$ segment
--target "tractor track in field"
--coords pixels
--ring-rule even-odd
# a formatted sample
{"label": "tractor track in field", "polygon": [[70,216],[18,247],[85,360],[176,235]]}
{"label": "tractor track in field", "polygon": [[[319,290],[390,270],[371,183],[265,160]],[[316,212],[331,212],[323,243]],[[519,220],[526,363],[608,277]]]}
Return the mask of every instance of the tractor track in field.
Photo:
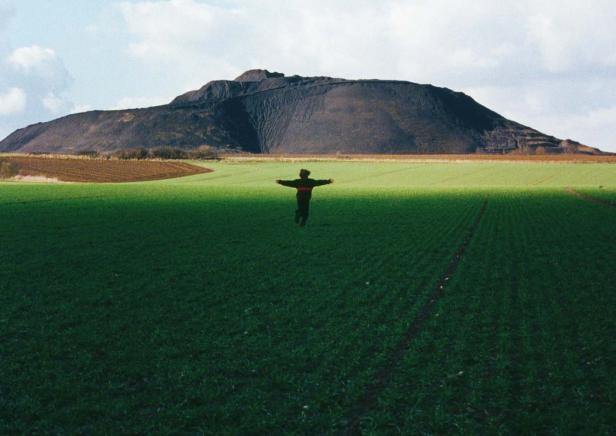
{"label": "tractor track in field", "polygon": [[485,168],[481,168],[472,172],[463,174],[458,174],[454,176],[447,177],[436,182],[431,185],[435,185],[433,186],[441,185],[444,183],[452,181],[457,181],[464,178],[469,176],[473,176],[479,173],[485,172],[491,170],[490,166]]}
{"label": "tractor track in field", "polygon": [[393,170],[379,173],[380,174],[359,177],[345,180],[341,182],[336,182],[339,184],[349,185],[358,181],[362,181],[368,179],[372,181],[374,179],[386,175],[390,175],[396,173],[405,172],[418,169],[419,168],[425,167],[425,165],[421,164],[406,166],[400,169]]}
{"label": "tractor track in field", "polygon": [[559,175],[560,174],[552,174],[537,180],[530,185],[535,186],[537,186],[542,184],[548,181],[553,179]]}
{"label": "tractor track in field", "polygon": [[582,193],[570,187],[564,189],[569,193],[575,196],[580,199],[591,203],[608,206],[616,208],[616,202],[608,200],[595,197],[588,194]]}
{"label": "tractor track in field", "polygon": [[98,195],[96,196],[86,196],[68,197],[49,199],[32,200],[4,202],[0,203],[0,206],[4,206],[22,204],[34,204],[41,203],[58,202],[75,200],[90,199],[97,199],[101,198],[110,197],[109,195]]}
{"label": "tractor track in field", "polygon": [[437,303],[443,296],[448,282],[455,272],[467,247],[473,238],[487,207],[487,199],[484,200],[477,216],[470,226],[464,239],[451,258],[446,268],[440,276],[434,289],[426,301],[419,309],[415,317],[410,324],[401,340],[391,353],[385,365],[379,370],[374,378],[374,382],[369,385],[348,415],[346,428],[341,433],[349,435],[358,435],[362,434],[360,426],[361,418],[373,407],[379,396],[389,384],[397,368],[400,364],[411,343],[421,332],[424,326],[432,314]]}

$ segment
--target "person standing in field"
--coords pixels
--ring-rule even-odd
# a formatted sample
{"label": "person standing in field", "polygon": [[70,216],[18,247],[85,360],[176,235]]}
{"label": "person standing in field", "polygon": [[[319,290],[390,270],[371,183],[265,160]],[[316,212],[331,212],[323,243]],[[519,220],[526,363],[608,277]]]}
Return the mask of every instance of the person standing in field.
{"label": "person standing in field", "polygon": [[277,183],[283,186],[295,188],[297,189],[296,197],[297,199],[297,209],[295,213],[295,222],[301,226],[305,226],[309,213],[309,208],[312,190],[314,187],[333,183],[333,179],[321,180],[316,180],[309,178],[310,171],[306,169],[301,169],[299,174],[300,178],[293,180],[276,180]]}

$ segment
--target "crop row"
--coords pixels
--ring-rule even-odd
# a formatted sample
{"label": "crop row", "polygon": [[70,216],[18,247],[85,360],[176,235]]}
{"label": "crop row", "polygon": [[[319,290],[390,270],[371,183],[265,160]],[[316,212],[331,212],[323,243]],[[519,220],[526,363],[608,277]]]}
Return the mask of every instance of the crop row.
{"label": "crop row", "polygon": [[[4,413],[16,418],[5,422],[3,431],[54,428],[74,431],[87,420],[94,429],[125,431],[197,430],[201,427],[229,431],[336,428],[398,340],[434,283],[479,207],[479,198],[439,196],[320,199],[313,207],[312,228],[298,229],[292,222],[293,200],[282,196],[209,197],[206,203],[168,194],[151,203],[129,193],[116,199],[21,204],[4,207],[1,214],[14,220],[11,235],[3,234],[2,266],[0,318],[6,320],[0,332],[1,354],[10,357],[0,370],[6,399]],[[45,215],[44,223],[37,224],[36,211]]]}
{"label": "crop row", "polygon": [[[411,343],[382,392],[361,417],[360,425],[366,432],[441,433],[609,433],[614,387],[613,307],[614,208],[581,200],[564,191],[563,187],[613,186],[613,170],[603,165],[548,166],[503,164],[331,163],[212,164],[216,172],[182,179],[131,185],[54,185],[0,184],[0,360],[0,433],[46,432],[67,433],[165,433],[318,432],[342,431],[368,388],[389,360],[476,218],[485,195],[489,207],[431,318]],[[294,192],[274,185],[273,179],[295,177],[299,165],[312,169],[315,178],[336,178],[336,184],[315,190],[309,225],[302,230],[293,224]],[[546,184],[559,187],[555,192],[538,188]],[[502,188],[524,186],[524,193]]]}
{"label": "crop row", "polygon": [[511,193],[491,196],[484,221],[430,325],[408,351],[402,370],[379,400],[379,406],[362,420],[364,430],[410,433],[609,434],[613,426],[612,400],[615,388],[613,368],[616,356],[614,319],[613,262],[616,238],[609,229],[616,225],[614,214],[607,207],[584,203],[564,193],[538,196]]}
{"label": "crop row", "polygon": [[206,164],[216,172],[201,176],[199,181],[212,186],[227,187],[231,186],[240,187],[268,186],[277,178],[296,178],[300,168],[307,167],[315,178],[335,178],[335,185],[323,189],[330,190],[352,190],[362,192],[378,189],[394,190],[407,189],[415,190],[438,189],[538,189],[553,188],[562,189],[567,187],[596,188],[600,186],[605,190],[616,188],[616,167],[612,164],[530,163],[482,162],[448,163],[394,162],[292,162],[286,163],[266,162],[232,163],[226,162]]}

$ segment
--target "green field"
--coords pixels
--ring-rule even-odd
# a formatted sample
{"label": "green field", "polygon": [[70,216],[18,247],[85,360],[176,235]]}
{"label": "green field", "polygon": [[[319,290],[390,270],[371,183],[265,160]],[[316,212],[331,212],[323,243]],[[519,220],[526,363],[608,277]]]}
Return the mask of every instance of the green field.
{"label": "green field", "polygon": [[[616,207],[616,164],[468,162],[330,162],[225,162],[205,164],[215,172],[165,181],[124,184],[52,184],[0,183],[0,434],[321,434],[325,433],[404,434],[611,434],[616,425]],[[294,190],[275,185],[273,180],[295,178],[300,167],[310,168],[315,178],[335,178],[335,184],[315,189],[309,223],[304,229],[293,224]],[[572,188],[589,198],[578,197],[564,188]]]}

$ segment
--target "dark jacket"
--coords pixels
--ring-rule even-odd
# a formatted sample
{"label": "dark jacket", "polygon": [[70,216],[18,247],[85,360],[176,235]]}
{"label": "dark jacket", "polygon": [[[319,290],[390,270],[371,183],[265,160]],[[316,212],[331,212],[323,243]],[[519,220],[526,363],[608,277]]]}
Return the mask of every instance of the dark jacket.
{"label": "dark jacket", "polygon": [[317,180],[308,178],[304,179],[301,178],[293,180],[286,181],[281,179],[278,183],[284,186],[296,188],[297,190],[297,196],[306,199],[310,199],[312,190],[314,187],[329,184],[332,182],[329,180]]}

